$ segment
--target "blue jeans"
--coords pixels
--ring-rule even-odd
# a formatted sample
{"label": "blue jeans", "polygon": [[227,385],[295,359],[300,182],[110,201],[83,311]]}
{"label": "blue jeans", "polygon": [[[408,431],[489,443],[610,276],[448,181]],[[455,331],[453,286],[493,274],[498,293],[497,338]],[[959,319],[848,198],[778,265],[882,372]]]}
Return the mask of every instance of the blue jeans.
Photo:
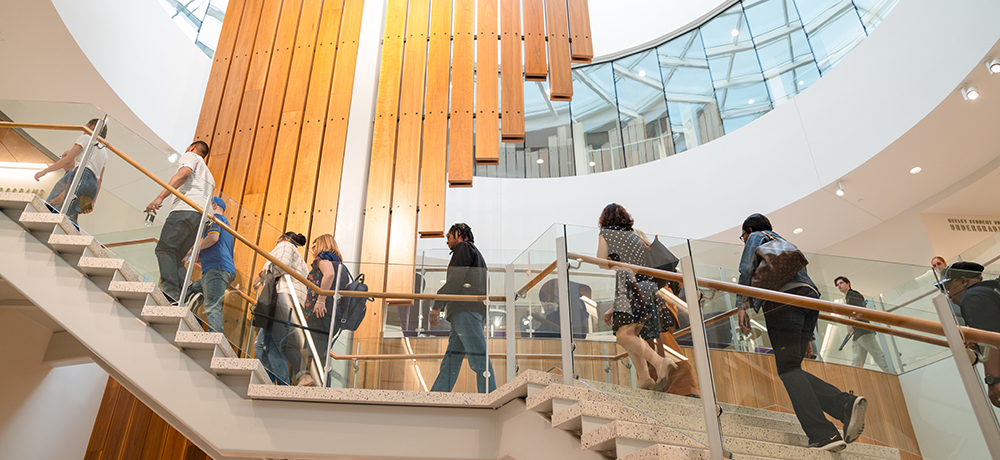
{"label": "blue jeans", "polygon": [[[72,202],[67,211],[67,215],[73,223],[77,222],[78,215],[82,212],[81,199],[86,196],[91,202],[96,198],[97,190],[97,179],[91,169],[85,168],[77,190],[72,198]],[[74,168],[63,176],[52,189],[46,201],[55,208],[60,209],[66,198],[65,194],[72,184],[78,168]]]}
{"label": "blue jeans", "polygon": [[180,300],[181,287],[187,271],[182,260],[194,244],[201,218],[201,214],[195,211],[171,211],[164,222],[155,251],[160,273],[160,287],[164,294],[172,301]]}
{"label": "blue jeans", "polygon": [[441,363],[438,375],[430,391],[443,392],[450,392],[456,383],[464,358],[468,356],[470,368],[475,372],[477,379],[477,393],[486,393],[487,380],[484,376],[484,371],[489,367],[489,393],[496,389],[495,375],[493,371],[492,364],[487,355],[487,346],[485,336],[483,332],[483,318],[481,313],[469,311],[460,311],[451,315],[449,319],[451,326],[451,330],[446,351]]}
{"label": "blue jeans", "polygon": [[226,288],[231,284],[235,277],[235,273],[225,271],[221,269],[210,269],[198,280],[192,283],[189,288],[188,297],[197,293],[201,293],[204,295],[203,302],[209,328],[214,332],[225,332],[223,323],[222,302],[226,292]]}
{"label": "blue jeans", "polygon": [[296,373],[301,373],[302,365],[302,334],[299,329],[286,323],[292,321],[292,300],[288,294],[279,293],[275,317],[278,321],[274,321],[270,327],[259,329],[254,345],[255,355],[261,362],[274,382],[279,385],[290,385],[289,364]]}

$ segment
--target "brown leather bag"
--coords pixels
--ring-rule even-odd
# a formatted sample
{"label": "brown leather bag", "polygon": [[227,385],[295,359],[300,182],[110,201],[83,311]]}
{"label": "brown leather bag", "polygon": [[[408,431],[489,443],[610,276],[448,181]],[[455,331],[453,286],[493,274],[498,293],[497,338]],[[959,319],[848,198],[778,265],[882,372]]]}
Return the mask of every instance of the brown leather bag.
{"label": "brown leather bag", "polygon": [[800,271],[807,266],[808,262],[805,256],[796,246],[772,233],[764,231],[763,233],[771,240],[756,248],[755,255],[759,263],[751,279],[751,286],[771,290],[778,290],[787,283]]}

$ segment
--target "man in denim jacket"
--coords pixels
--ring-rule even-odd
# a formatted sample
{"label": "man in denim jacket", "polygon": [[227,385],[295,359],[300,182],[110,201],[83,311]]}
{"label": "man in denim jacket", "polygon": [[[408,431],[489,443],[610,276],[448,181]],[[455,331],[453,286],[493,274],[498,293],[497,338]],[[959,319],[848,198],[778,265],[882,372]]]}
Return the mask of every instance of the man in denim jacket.
{"label": "man in denim jacket", "polygon": [[[832,385],[804,371],[801,366],[808,344],[812,341],[818,318],[819,311],[760,299],[737,296],[740,330],[747,335],[750,331],[746,308],[751,306],[757,311],[763,308],[768,333],[775,356],[777,372],[784,385],[797,417],[809,440],[809,447],[833,452],[845,449],[846,444],[855,441],[864,429],[864,419],[867,403],[866,398],[843,392]],[[740,273],[739,284],[749,286],[759,262],[755,253],[758,247],[780,236],[773,232],[769,220],[761,214],[753,214],[744,221],[740,238],[745,244],[739,268]],[[785,293],[815,298],[819,298],[818,291],[804,268],[778,290]],[[831,422],[824,417],[824,412],[845,423],[843,437]]]}

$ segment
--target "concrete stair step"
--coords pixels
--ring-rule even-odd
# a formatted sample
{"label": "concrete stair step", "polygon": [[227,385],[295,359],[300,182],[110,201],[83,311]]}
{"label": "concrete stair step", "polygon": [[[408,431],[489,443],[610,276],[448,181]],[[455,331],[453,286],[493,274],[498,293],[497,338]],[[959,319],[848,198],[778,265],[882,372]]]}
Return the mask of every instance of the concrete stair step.
{"label": "concrete stair step", "polygon": [[18,219],[19,224],[28,231],[35,233],[52,233],[56,227],[60,227],[64,228],[69,227],[76,228],[66,215],[46,212],[32,212],[26,211],[21,213]]}
{"label": "concrete stair step", "polygon": [[[623,457],[656,444],[663,444],[685,447],[704,448],[706,440],[703,433],[688,434],[668,427],[621,421],[614,421],[580,436],[584,448],[613,453],[618,457]],[[829,459],[899,459],[899,451],[892,448],[856,443],[849,445],[847,449],[838,453],[831,453],[807,448],[800,445],[790,445],[740,438],[724,437],[724,448],[731,453],[759,457],[792,460]]]}
{"label": "concrete stair step", "polygon": [[590,401],[611,404],[619,403],[609,396],[594,389],[580,386],[571,386],[559,384],[552,384],[534,392],[530,392],[526,400],[526,405],[527,409],[544,415],[548,415],[554,413],[554,400],[558,410],[560,402],[564,407],[568,407],[577,401]]}
{"label": "concrete stair step", "polygon": [[42,212],[46,211],[44,200],[36,195],[31,193],[5,192],[0,192],[0,211],[10,217],[13,221],[18,222],[21,214],[24,212]]}
{"label": "concrete stair step", "polygon": [[[699,399],[665,393],[646,390],[594,381],[586,380],[582,382],[610,395],[620,395],[624,397],[633,397],[665,402],[676,405],[683,405],[694,406],[700,409],[702,405]],[[724,413],[744,414],[764,418],[770,418],[797,423],[797,419],[793,414],[764,409],[748,407],[725,403],[720,403]]]}

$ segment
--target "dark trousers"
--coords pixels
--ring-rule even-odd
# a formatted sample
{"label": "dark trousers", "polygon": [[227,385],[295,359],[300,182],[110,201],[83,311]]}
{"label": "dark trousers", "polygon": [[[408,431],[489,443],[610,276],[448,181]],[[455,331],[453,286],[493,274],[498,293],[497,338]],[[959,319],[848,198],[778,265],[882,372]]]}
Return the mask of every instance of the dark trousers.
{"label": "dark trousers", "polygon": [[155,250],[160,273],[160,287],[164,294],[174,301],[179,300],[182,286],[186,273],[183,259],[194,244],[197,234],[198,226],[201,221],[201,214],[195,211],[174,211],[169,213],[162,227],[160,237]]}
{"label": "dark trousers", "polygon": [[[775,356],[778,375],[785,387],[796,415],[811,444],[839,433],[836,428],[823,414],[825,412],[838,420],[843,421],[846,404],[852,397],[832,385],[805,371],[801,367],[808,343],[813,340],[819,311],[771,302],[765,302],[764,313],[769,336]],[[815,298],[819,297],[811,288],[800,287],[788,293]]]}

